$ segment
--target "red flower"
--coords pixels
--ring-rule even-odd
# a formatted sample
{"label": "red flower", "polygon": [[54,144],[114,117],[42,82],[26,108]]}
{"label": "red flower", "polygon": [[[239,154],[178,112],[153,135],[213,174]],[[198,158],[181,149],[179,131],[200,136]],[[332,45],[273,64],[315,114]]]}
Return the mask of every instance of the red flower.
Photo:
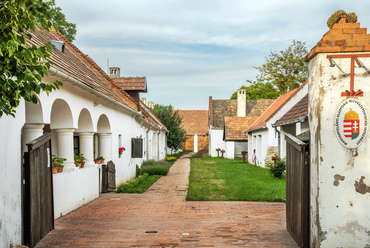
{"label": "red flower", "polygon": [[119,152],[121,152],[125,151],[125,148],[124,147],[120,147],[119,150]]}

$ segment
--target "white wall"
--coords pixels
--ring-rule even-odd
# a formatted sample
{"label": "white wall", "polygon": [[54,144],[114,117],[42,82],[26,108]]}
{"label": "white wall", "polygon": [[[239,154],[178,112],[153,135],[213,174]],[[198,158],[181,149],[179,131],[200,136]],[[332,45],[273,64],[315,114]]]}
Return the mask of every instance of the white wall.
{"label": "white wall", "polygon": [[[98,120],[102,115],[106,116],[109,122],[109,131],[104,130],[111,135],[108,144],[110,148],[109,155],[116,166],[116,182],[117,186],[134,178],[136,174],[136,163],[140,166],[145,158],[131,158],[131,138],[146,138],[147,125],[140,117],[136,119],[133,114],[122,110],[122,108],[77,87],[73,86],[68,82],[63,82],[64,86],[60,90],[54,91],[47,96],[44,92],[40,96],[40,120],[45,124],[52,124],[52,153],[56,154],[63,149],[70,150],[73,145],[73,140],[68,144],[61,144],[57,141],[58,137],[53,128],[64,128],[63,123],[78,134],[79,128],[79,117],[82,110],[87,111],[91,117],[91,133],[98,133]],[[26,109],[23,101],[17,111],[16,118],[4,116],[0,119],[0,132],[1,136],[0,149],[0,155],[3,159],[0,165],[0,219],[0,247],[8,247],[11,242],[21,243],[21,168],[22,163],[21,158],[21,129],[25,123]],[[82,169],[76,168],[73,164],[73,152],[68,159],[71,165],[64,168],[64,172],[54,175],[54,205],[56,218],[69,212],[83,205],[99,196],[99,171],[96,164]],[[62,99],[65,106],[62,118],[53,118],[59,122],[51,123],[51,112],[54,101]],[[165,133],[161,131],[158,137],[157,147],[159,159],[163,159],[165,155]],[[126,148],[120,159],[118,151],[120,145]],[[102,154],[94,154],[95,158]],[[118,139],[121,134],[121,143]],[[144,152],[147,147],[144,143]],[[95,148],[100,147],[95,143]],[[70,118],[64,114],[70,114]],[[56,116],[61,113],[56,112]],[[32,117],[27,120],[32,121]]]}
{"label": "white wall", "polygon": [[231,141],[227,141],[226,143],[225,141],[226,147],[224,157],[231,159],[234,159],[235,153],[234,155],[235,146],[235,142]]}
{"label": "white wall", "polygon": [[16,117],[7,116],[3,115],[0,119],[0,135],[1,139],[0,146],[0,157],[2,158],[0,164],[0,243],[0,247],[9,247],[10,243],[14,243],[21,244],[22,237],[21,236],[22,221],[21,210],[21,194],[22,174],[21,143],[21,133],[20,131],[25,121],[25,108],[24,103],[22,100],[17,110]]}
{"label": "white wall", "polygon": [[[311,228],[310,239],[312,247],[368,247],[370,243],[370,216],[369,211],[370,194],[369,190],[360,190],[355,186],[361,184],[362,189],[370,189],[370,168],[369,164],[370,152],[370,139],[368,134],[363,143],[358,148],[348,149],[341,145],[336,137],[334,124],[336,113],[340,105],[348,97],[341,97],[341,92],[349,90],[350,82],[350,77],[343,77],[337,67],[331,67],[327,58],[327,54],[317,54],[309,63],[309,102],[310,140],[310,157],[311,207]],[[370,113],[370,79],[368,73],[356,65],[355,74],[355,90],[361,89],[364,93],[364,97],[352,97],[362,102],[366,109],[368,114]],[[350,59],[334,59],[345,72],[350,72]],[[370,58],[359,58],[366,66],[370,66]]]}
{"label": "white wall", "polygon": [[[211,157],[217,157],[217,153],[216,149],[219,148],[222,150],[223,148],[226,152],[226,142],[223,141],[223,129],[210,129],[209,132],[209,153]],[[220,151],[219,156],[221,156],[221,152]]]}

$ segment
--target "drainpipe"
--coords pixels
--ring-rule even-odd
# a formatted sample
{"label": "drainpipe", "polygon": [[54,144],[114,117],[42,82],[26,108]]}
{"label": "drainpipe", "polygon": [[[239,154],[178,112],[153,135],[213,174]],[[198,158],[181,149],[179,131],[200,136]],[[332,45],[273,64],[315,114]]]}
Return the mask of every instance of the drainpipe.
{"label": "drainpipe", "polygon": [[150,125],[148,129],[146,132],[146,159],[148,162],[149,158],[149,132],[151,128]]}

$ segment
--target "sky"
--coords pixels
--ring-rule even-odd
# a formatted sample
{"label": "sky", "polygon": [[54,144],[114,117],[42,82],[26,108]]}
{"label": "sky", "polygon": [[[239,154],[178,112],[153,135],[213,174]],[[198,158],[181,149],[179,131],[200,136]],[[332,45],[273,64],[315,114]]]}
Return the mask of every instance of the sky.
{"label": "sky", "polygon": [[309,52],[329,29],[326,24],[327,20],[336,10],[343,9],[348,13],[355,12],[362,27],[370,27],[370,17],[365,0],[318,0],[314,1],[290,0],[141,0],[56,0],[56,4],[61,8],[68,21],[77,24],[77,34],[74,43],[82,52],[89,55],[104,71],[108,72],[108,59],[110,67],[120,67],[122,76],[129,77],[146,76],[148,92],[139,95],[155,103],[165,105],[171,104],[175,109],[190,110],[208,110],[209,95],[214,99],[227,99],[242,85],[248,85],[247,80],[254,80],[258,72],[254,67],[261,66],[270,52],[284,50],[295,40],[305,42]]}

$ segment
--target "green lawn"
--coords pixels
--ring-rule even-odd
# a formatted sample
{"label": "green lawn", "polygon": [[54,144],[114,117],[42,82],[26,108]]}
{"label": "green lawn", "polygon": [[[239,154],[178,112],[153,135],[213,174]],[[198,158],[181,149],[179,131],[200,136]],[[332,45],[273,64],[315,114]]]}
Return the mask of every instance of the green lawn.
{"label": "green lawn", "polygon": [[285,173],[282,179],[273,178],[269,173],[267,169],[245,163],[240,159],[231,160],[233,159],[205,157],[207,158],[191,158],[191,169],[189,179],[189,185],[187,197],[187,201],[264,201],[285,202],[286,198],[285,187]]}

